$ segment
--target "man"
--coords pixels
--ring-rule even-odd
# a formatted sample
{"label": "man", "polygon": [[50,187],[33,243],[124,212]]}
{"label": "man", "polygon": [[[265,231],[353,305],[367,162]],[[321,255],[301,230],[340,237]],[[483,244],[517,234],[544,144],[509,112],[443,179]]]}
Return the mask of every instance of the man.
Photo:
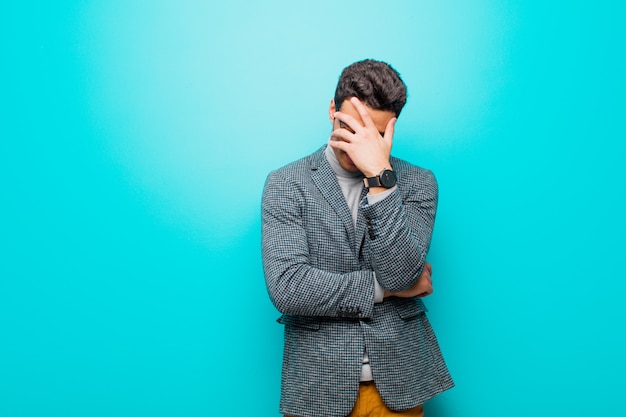
{"label": "man", "polygon": [[262,252],[265,275],[270,298],[282,315],[279,322],[285,325],[285,337],[280,410],[284,415],[302,417],[379,416],[393,415],[422,416],[425,401],[453,386],[421,299],[432,292],[430,265],[426,261],[437,207],[437,183],[431,172],[390,156],[395,123],[406,101],[406,87],[397,72],[386,63],[366,59],[343,69],[328,113],[333,130],[327,146],[270,174],[265,185],[262,206]]}

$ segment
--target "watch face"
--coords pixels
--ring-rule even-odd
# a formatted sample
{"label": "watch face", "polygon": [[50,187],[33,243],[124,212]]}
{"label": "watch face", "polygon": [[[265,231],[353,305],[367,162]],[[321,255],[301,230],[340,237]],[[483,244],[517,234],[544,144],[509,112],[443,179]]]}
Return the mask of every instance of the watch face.
{"label": "watch face", "polygon": [[390,188],[394,186],[396,183],[397,178],[395,172],[391,170],[385,170],[381,173],[380,177],[381,185],[386,188]]}

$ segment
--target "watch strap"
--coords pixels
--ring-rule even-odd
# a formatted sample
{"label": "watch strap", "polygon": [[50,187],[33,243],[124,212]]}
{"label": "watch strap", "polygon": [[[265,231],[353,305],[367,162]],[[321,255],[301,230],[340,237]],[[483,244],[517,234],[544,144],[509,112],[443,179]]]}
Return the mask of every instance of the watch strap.
{"label": "watch strap", "polygon": [[396,183],[397,178],[395,172],[391,169],[383,169],[377,176],[364,178],[364,183],[365,187],[369,188],[374,187],[380,187],[389,188],[393,187]]}
{"label": "watch strap", "polygon": [[380,179],[380,175],[376,175],[378,176],[364,178],[364,183],[365,187],[369,188],[374,187],[382,187],[382,184]]}

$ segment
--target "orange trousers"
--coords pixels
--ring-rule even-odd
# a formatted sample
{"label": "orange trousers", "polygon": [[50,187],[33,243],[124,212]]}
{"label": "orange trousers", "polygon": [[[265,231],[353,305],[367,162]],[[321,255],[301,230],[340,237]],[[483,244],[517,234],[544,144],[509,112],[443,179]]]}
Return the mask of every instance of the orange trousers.
{"label": "orange trousers", "polygon": [[[356,402],[352,411],[347,417],[381,417],[394,416],[417,417],[423,417],[424,415],[423,406],[421,405],[411,409],[398,412],[395,412],[386,407],[375,386],[374,382],[362,382],[360,385],[359,391]],[[294,417],[292,416],[284,416],[287,417]]]}

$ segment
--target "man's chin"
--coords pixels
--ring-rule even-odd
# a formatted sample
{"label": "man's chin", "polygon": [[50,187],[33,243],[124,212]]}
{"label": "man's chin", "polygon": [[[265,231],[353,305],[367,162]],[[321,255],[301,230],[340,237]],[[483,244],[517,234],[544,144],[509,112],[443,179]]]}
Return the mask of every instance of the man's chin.
{"label": "man's chin", "polygon": [[346,163],[342,164],[342,166],[345,170],[349,172],[354,173],[360,172],[360,171],[354,164],[350,163]]}
{"label": "man's chin", "polygon": [[340,152],[342,153],[337,152],[336,154],[338,162],[343,169],[349,172],[355,173],[360,171],[353,162],[351,158],[344,152]]}

